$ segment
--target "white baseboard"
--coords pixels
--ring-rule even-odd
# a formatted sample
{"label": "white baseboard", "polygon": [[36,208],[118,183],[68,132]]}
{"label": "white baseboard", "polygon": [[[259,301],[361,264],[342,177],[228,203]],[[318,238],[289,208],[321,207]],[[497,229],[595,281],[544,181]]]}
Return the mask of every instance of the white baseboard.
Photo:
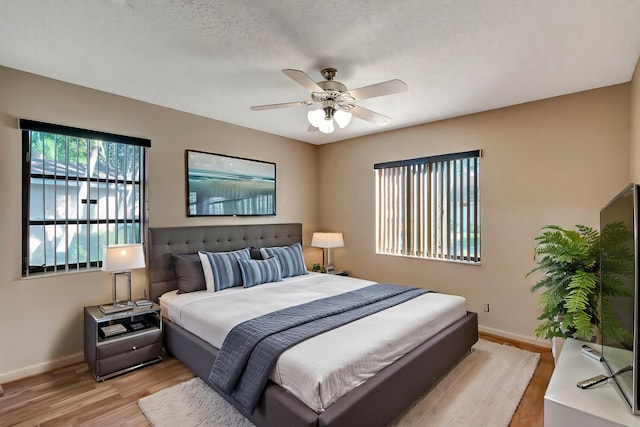
{"label": "white baseboard", "polygon": [[[4,383],[20,379],[39,374],[57,369],[81,362],[84,360],[84,353],[77,353],[72,355],[26,367],[4,373],[0,373],[0,383]],[[0,394],[2,393],[2,389],[0,385]]]}
{"label": "white baseboard", "polygon": [[538,346],[540,347],[551,348],[551,344],[550,340],[540,340],[534,337],[527,336],[516,334],[509,332],[480,325],[478,326],[479,331],[498,336]]}

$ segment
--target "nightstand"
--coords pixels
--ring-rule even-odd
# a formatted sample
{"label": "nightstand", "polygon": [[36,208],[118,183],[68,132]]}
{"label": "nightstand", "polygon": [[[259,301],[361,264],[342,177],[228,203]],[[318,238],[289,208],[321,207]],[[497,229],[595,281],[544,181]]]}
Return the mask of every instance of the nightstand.
{"label": "nightstand", "polygon": [[159,306],[155,304],[149,307],[135,307],[126,311],[109,314],[105,314],[100,310],[100,306],[84,307],[84,354],[85,360],[97,381],[102,381],[112,377],[162,360],[163,330],[161,310]]}
{"label": "nightstand", "polygon": [[328,273],[324,272],[323,273],[336,275],[343,276],[348,276],[350,275],[348,271],[344,270],[334,270]]}

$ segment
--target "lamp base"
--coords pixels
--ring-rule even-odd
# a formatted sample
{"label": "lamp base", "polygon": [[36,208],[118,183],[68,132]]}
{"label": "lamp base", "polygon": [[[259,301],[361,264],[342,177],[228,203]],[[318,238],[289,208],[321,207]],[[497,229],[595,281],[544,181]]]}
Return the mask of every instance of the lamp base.
{"label": "lamp base", "polygon": [[119,301],[115,301],[111,304],[114,306],[117,307],[133,307],[134,305],[133,301],[121,300]]}
{"label": "lamp base", "polygon": [[116,306],[112,304],[108,304],[110,305],[103,305],[99,306],[100,310],[105,314],[109,314],[121,312],[131,310],[135,307],[133,306],[126,306],[128,305],[120,306]]}
{"label": "lamp base", "polygon": [[[112,305],[115,307],[127,307],[135,305],[131,300],[131,275],[130,271],[119,271],[113,273],[113,301]],[[123,275],[126,279],[127,289],[127,300],[117,300],[117,277]]]}

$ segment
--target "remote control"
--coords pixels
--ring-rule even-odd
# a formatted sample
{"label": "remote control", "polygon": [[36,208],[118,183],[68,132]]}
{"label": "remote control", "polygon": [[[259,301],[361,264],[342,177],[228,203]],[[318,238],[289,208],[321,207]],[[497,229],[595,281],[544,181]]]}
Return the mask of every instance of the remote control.
{"label": "remote control", "polygon": [[582,388],[580,389],[585,389],[605,381],[609,379],[609,377],[604,375],[599,375],[592,378],[577,383],[577,387]]}
{"label": "remote control", "polygon": [[587,345],[583,345],[582,348],[582,352],[588,356],[598,361],[602,361],[602,357],[601,353]]}

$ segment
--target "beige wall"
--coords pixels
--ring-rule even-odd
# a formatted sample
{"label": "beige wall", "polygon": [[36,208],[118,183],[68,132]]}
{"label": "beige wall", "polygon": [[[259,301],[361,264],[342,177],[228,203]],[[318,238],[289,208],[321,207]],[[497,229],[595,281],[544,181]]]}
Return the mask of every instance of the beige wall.
{"label": "beige wall", "polygon": [[[100,270],[42,278],[21,279],[21,133],[17,128],[18,117],[152,139],[152,147],[149,151],[149,206],[151,227],[241,223],[286,222],[300,222],[304,223],[305,245],[310,242],[310,234],[316,227],[316,146],[239,127],[97,91],[0,67],[0,194],[2,218],[0,222],[1,255],[0,261],[0,382],[19,377],[79,358],[82,350],[82,306],[109,302],[111,289],[111,277]],[[185,214],[184,153],[186,148],[277,162],[277,217],[249,218],[187,218]],[[133,273],[134,297],[142,297],[147,281],[143,270]]]}
{"label": "beige wall", "polygon": [[[534,236],[544,224],[557,224],[568,228],[578,223],[597,227],[600,208],[629,182],[629,84],[615,86],[433,123],[322,146],[319,151],[320,197],[320,226],[327,231],[344,232],[345,247],[335,251],[335,267],[349,270],[356,276],[383,282],[413,284],[439,291],[463,295],[468,299],[468,308],[479,313],[479,321],[483,329],[522,339],[531,339],[537,322],[536,297],[528,292],[533,279],[525,279],[526,273],[534,267],[533,256]],[[462,151],[482,148],[481,182],[482,265],[476,266],[448,262],[375,255],[374,163]],[[487,314],[481,309],[487,302],[492,310]]]}
{"label": "beige wall", "polygon": [[[483,329],[529,340],[536,323],[535,297],[527,291],[532,281],[523,277],[533,266],[533,238],[541,226],[552,223],[569,226],[579,223],[597,226],[599,208],[629,182],[629,109],[631,104],[634,146],[639,146],[639,83],[626,84],[360,138],[319,147],[0,67],[0,199],[2,203],[0,277],[0,383],[79,358],[82,350],[82,307],[110,300],[110,277],[101,271],[25,280],[20,278],[21,216],[20,154],[22,138],[15,121],[19,117],[143,137],[151,139],[149,188],[150,226],[168,226],[270,222],[303,222],[307,245],[314,230],[343,231],[346,247],[336,250],[336,267],[350,270],[356,276],[379,281],[414,284],[467,297],[470,309],[478,312]],[[374,247],[374,163],[482,148],[482,266],[478,266],[376,255]],[[184,209],[184,152],[186,148],[277,162],[277,217],[244,219],[185,218]],[[141,296],[147,280],[143,272],[134,272],[134,297]],[[308,264],[319,261],[318,249],[304,248]],[[491,303],[491,313],[481,312],[484,303]]]}
{"label": "beige wall", "polygon": [[636,64],[636,66],[630,86],[630,170],[630,178],[632,182],[640,184],[640,58]]}

